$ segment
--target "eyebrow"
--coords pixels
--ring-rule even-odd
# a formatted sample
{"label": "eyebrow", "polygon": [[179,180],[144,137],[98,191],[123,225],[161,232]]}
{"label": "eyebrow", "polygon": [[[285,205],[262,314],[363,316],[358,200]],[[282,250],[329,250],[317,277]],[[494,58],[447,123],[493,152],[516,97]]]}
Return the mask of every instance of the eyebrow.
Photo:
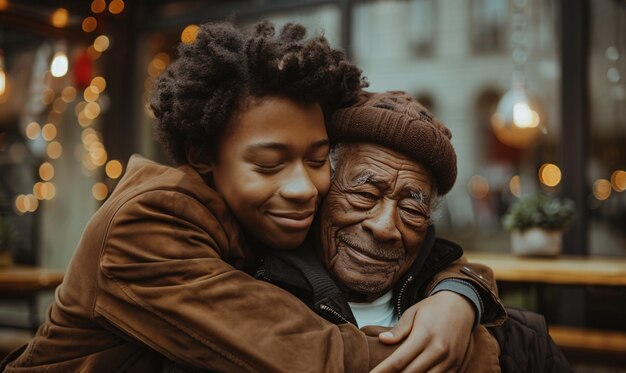
{"label": "eyebrow", "polygon": [[405,188],[404,190],[411,196],[411,198],[421,204],[428,205],[430,204],[430,195],[424,191],[420,189]]}
{"label": "eyebrow", "polygon": [[[265,150],[280,150],[282,151],[287,150],[288,146],[286,144],[277,142],[261,142],[250,145],[246,150],[251,152]],[[316,150],[325,146],[329,146],[329,139],[322,139],[317,141],[310,145],[310,149],[311,148]]]}
{"label": "eyebrow", "polygon": [[370,183],[373,184],[384,184],[384,180],[378,179],[374,173],[370,171],[364,171],[364,172],[358,175],[353,179],[353,183],[357,186],[358,186]]}

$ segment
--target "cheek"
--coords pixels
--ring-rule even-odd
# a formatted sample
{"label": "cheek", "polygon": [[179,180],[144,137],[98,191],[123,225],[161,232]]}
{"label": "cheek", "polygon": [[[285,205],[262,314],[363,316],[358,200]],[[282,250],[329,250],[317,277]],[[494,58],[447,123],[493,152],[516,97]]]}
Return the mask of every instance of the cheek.
{"label": "cheek", "polygon": [[310,173],[311,179],[317,190],[319,195],[320,199],[324,197],[328,193],[330,186],[330,169],[328,163],[325,166],[319,169],[315,169]]}

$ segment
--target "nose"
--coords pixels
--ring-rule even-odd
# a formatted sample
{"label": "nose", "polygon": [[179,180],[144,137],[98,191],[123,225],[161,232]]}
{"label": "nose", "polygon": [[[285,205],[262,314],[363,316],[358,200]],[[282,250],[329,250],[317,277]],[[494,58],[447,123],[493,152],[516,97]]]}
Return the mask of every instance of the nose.
{"label": "nose", "polygon": [[367,219],[364,220],[362,224],[363,228],[371,233],[376,240],[380,242],[396,241],[401,239],[401,235],[397,225],[398,221],[398,217],[396,203],[390,200],[382,199],[370,213]]}
{"label": "nose", "polygon": [[293,171],[289,173],[280,190],[280,193],[283,198],[299,202],[305,202],[317,197],[318,193],[317,187],[315,185],[305,166],[301,164],[298,164],[293,166]]}

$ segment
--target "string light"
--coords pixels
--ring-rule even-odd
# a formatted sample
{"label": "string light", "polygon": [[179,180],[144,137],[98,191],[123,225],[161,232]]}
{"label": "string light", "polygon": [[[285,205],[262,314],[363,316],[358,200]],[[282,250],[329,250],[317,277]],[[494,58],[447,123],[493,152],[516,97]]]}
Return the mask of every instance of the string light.
{"label": "string light", "polygon": [[518,175],[514,175],[509,182],[509,189],[512,194],[516,197],[520,198],[521,196],[521,183],[520,176]]}
{"label": "string light", "polygon": [[48,181],[52,179],[54,176],[54,167],[48,162],[44,162],[39,168],[39,174],[40,178],[44,181]]}
{"label": "string light", "polygon": [[41,134],[43,139],[47,141],[51,141],[56,137],[57,133],[57,129],[55,125],[51,123],[47,123],[42,129]]}
{"label": "string light", "polygon": [[103,0],[93,0],[91,4],[91,8],[92,12],[97,14],[103,12],[106,8],[106,2]]}
{"label": "string light", "polygon": [[197,34],[199,30],[199,26],[194,24],[192,24],[184,28],[181,34],[181,41],[186,44],[191,44],[196,40]]}
{"label": "string light", "polygon": [[52,13],[51,18],[51,22],[54,27],[59,28],[63,28],[67,26],[69,19],[69,14],[67,10],[67,9],[62,8],[58,8]]}
{"label": "string light", "polygon": [[604,179],[599,179],[594,182],[592,189],[592,192],[595,198],[601,201],[606,200],[610,197],[611,193],[611,184],[608,180]]}
{"label": "string light", "polygon": [[68,70],[69,65],[67,56],[64,51],[60,51],[55,53],[51,63],[50,69],[52,76],[57,78],[65,76]]}
{"label": "string light", "polygon": [[75,88],[71,86],[68,86],[63,89],[61,96],[63,100],[67,103],[71,103],[76,97],[77,93]]}
{"label": "string light", "polygon": [[617,170],[612,173],[611,178],[611,184],[613,189],[617,192],[622,192],[626,190],[626,171],[622,170]]}
{"label": "string light", "polygon": [[94,40],[93,47],[96,51],[101,53],[105,51],[109,48],[110,42],[109,38],[105,35],[100,35]]}
{"label": "string light", "polygon": [[561,171],[558,166],[550,163],[546,163],[541,166],[538,173],[540,182],[544,185],[550,187],[554,187],[560,183],[561,179]]}
{"label": "string light", "polygon": [[97,200],[103,200],[107,197],[108,193],[108,190],[107,185],[101,182],[97,182],[92,188],[92,193],[93,197]]}
{"label": "string light", "polygon": [[471,177],[468,183],[468,190],[471,196],[476,199],[480,199],[485,198],[488,194],[490,189],[488,181],[484,176],[476,175]]}
{"label": "string light", "polygon": [[121,163],[117,160],[112,160],[107,163],[105,167],[105,171],[108,177],[112,179],[116,179],[121,176],[122,172],[122,167]]}
{"label": "string light", "polygon": [[2,50],[0,48],[0,96],[4,95],[6,91],[7,87],[7,76],[5,71],[4,62],[4,55]]}
{"label": "string light", "polygon": [[124,1],[120,0],[113,0],[109,5],[109,12],[114,15],[119,14],[123,11],[125,6]]}
{"label": "string light", "polygon": [[38,138],[41,132],[41,128],[39,124],[35,122],[32,122],[27,125],[25,132],[26,137],[30,139],[30,140],[34,140]]}
{"label": "string light", "polygon": [[96,29],[98,24],[96,18],[89,16],[84,19],[82,23],[82,27],[83,31],[88,33],[92,32]]}

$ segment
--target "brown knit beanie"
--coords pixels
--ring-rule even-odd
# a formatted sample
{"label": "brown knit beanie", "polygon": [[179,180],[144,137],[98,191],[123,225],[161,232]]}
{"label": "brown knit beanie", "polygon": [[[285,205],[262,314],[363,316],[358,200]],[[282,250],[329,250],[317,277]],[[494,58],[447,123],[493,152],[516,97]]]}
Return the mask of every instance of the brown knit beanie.
{"label": "brown knit beanie", "polygon": [[384,146],[407,155],[430,170],[437,182],[439,195],[445,195],[453,187],[457,175],[456,154],[451,142],[451,132],[426,109],[405,92],[397,91],[389,91],[384,93],[363,92],[356,104],[350,107],[338,110],[332,114],[327,127],[330,139],[333,143],[364,142],[369,142]]}

